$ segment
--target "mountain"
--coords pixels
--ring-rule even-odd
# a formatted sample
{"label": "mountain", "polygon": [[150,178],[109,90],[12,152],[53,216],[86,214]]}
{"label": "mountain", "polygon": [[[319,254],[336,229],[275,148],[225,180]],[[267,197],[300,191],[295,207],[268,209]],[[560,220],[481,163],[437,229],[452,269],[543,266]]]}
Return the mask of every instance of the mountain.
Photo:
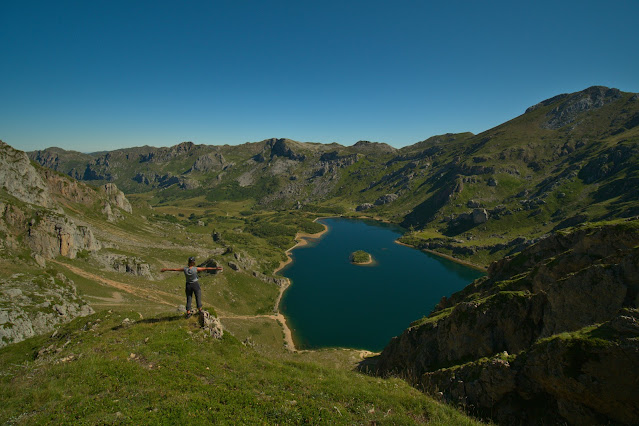
{"label": "mountain", "polygon": [[531,107],[522,115],[478,135],[467,133],[436,136],[398,150],[384,144],[361,141],[350,147],[333,144],[302,143],[284,139],[273,139],[236,146],[204,146],[187,142],[168,148],[141,147],[86,155],[84,163],[78,153],[52,149],[29,153],[34,161],[74,177],[97,184],[112,182],[127,193],[153,193],[153,203],[173,203],[178,200],[202,197],[211,205],[220,200],[248,201],[254,210],[302,208],[317,210],[318,206],[331,206],[337,213],[384,218],[412,229],[403,242],[486,265],[491,261],[517,251],[552,231],[585,222],[638,215],[639,96],[595,85],[581,92],[556,96]]}

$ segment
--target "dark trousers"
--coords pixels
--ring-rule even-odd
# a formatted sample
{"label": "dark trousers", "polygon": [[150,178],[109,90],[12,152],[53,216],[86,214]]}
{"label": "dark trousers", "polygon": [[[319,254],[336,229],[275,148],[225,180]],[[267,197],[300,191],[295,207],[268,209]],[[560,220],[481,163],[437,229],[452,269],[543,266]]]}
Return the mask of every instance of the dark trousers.
{"label": "dark trousers", "polygon": [[198,310],[202,307],[201,298],[201,289],[198,281],[195,283],[186,283],[186,310],[189,311],[191,310],[191,303],[193,294],[195,294],[196,302]]}

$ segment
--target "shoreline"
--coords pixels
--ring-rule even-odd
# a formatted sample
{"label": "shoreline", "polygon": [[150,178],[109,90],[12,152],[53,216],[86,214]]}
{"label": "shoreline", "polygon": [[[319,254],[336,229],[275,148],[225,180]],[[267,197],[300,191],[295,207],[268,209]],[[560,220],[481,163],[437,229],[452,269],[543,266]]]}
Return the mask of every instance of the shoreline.
{"label": "shoreline", "polygon": [[395,239],[394,243],[401,245],[422,251],[432,254],[436,256],[444,258],[451,261],[483,272],[487,272],[488,268],[474,263],[453,257],[453,256],[438,252],[431,249],[421,249],[409,244],[403,243]]}
{"label": "shoreline", "polygon": [[[277,274],[280,271],[287,265],[292,262],[292,258],[290,254],[292,250],[296,248],[301,247],[308,244],[308,239],[317,239],[319,238],[328,231],[328,227],[325,225],[320,223],[324,228],[324,230],[314,234],[310,234],[301,232],[297,232],[294,239],[298,242],[294,246],[286,250],[285,253],[288,259],[284,261],[280,261],[280,265],[273,271],[273,275]],[[318,219],[323,219],[325,217],[314,219],[314,223]]]}
{"label": "shoreline", "polygon": [[[284,341],[291,352],[299,352],[295,345],[292,335],[292,329],[288,326],[286,318],[279,308],[284,292],[290,287],[291,281],[286,277],[281,276],[286,280],[286,284],[281,286],[274,308],[276,320],[281,324],[285,336]],[[287,260],[281,261],[279,266],[273,271],[273,275],[277,274],[286,266],[292,262],[291,251],[297,248],[308,244],[308,239],[318,239],[329,230],[328,226],[322,223],[320,223],[325,229],[315,234],[311,234],[300,232],[296,233],[295,238],[297,242],[294,246],[286,250],[285,253],[287,257]],[[318,219],[329,218],[327,217],[319,217],[314,220],[315,223]]]}

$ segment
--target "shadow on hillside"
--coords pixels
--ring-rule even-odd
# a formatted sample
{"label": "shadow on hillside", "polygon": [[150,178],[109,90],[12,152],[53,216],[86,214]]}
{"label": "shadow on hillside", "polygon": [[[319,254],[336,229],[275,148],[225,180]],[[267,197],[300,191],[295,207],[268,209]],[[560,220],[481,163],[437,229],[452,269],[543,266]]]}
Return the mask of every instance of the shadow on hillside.
{"label": "shadow on hillside", "polygon": [[376,355],[367,357],[360,361],[355,369],[355,370],[365,374],[371,375],[375,375],[377,371],[377,365],[379,361],[380,355]]}

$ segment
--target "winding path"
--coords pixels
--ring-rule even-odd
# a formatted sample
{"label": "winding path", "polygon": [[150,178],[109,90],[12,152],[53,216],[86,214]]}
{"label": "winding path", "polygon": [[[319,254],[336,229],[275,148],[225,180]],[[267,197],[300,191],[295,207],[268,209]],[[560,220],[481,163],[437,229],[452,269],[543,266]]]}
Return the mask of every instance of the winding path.
{"label": "winding path", "polygon": [[[174,307],[177,306],[175,302],[171,303],[165,299],[176,300],[176,295],[159,290],[150,290],[132,286],[132,285],[105,278],[72,265],[52,259],[50,261],[67,269],[75,274],[85,278],[99,282],[103,284],[138,297],[142,297],[157,303]],[[218,312],[218,318],[247,319],[265,318],[277,321],[283,329],[286,346],[290,351],[297,352],[292,336],[292,333],[286,322],[286,318],[280,313],[278,308],[283,294],[290,284],[287,278],[286,285],[280,286],[280,291],[277,299],[275,303],[275,309],[276,313],[269,315],[238,315],[217,310]]]}

